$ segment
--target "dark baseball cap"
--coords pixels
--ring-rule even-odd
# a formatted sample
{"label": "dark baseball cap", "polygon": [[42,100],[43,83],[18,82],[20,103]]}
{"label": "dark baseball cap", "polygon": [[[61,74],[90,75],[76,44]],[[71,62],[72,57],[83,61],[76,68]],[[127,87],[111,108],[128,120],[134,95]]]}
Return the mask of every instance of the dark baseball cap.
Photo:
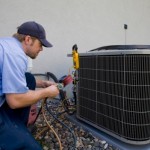
{"label": "dark baseball cap", "polygon": [[40,40],[43,46],[46,47],[52,47],[52,44],[46,40],[46,34],[44,29],[43,26],[33,21],[29,21],[24,23],[18,27],[18,31],[16,31],[20,34],[29,35],[35,37]]}

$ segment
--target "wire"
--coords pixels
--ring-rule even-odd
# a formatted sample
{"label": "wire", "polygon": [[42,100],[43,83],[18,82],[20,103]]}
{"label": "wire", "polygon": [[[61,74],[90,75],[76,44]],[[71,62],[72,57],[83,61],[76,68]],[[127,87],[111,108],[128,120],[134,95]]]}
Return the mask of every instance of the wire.
{"label": "wire", "polygon": [[[65,124],[52,114],[50,110],[49,111],[48,107],[46,102],[46,107],[47,111],[51,114],[54,119],[55,117],[55,121],[56,120],[62,125],[66,127],[72,134],[74,140],[74,144],[73,148],[75,149],[76,145],[76,138],[72,130]],[[46,101],[47,103],[47,100]]]}
{"label": "wire", "polygon": [[48,126],[53,132],[55,135],[59,143],[60,149],[61,150],[62,150],[62,145],[59,137],[53,128],[48,122],[44,113],[45,112],[44,109],[44,104],[47,99],[47,97],[42,103],[42,113],[45,121]]}

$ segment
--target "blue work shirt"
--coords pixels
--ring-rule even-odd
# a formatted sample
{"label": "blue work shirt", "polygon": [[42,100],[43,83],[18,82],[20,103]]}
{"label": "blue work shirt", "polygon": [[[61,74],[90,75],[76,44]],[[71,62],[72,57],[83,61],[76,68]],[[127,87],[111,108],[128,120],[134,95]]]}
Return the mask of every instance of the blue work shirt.
{"label": "blue work shirt", "polygon": [[28,90],[28,88],[26,84],[25,72],[27,71],[28,59],[23,49],[21,44],[16,38],[12,37],[7,37],[9,38],[0,38],[0,106],[4,103],[5,99],[5,94],[8,93],[26,93]]}

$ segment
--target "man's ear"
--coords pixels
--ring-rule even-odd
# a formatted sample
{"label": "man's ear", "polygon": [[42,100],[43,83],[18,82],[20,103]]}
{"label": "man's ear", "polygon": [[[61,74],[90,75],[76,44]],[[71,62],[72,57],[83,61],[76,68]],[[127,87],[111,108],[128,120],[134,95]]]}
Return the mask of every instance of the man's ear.
{"label": "man's ear", "polygon": [[26,34],[25,39],[24,41],[26,45],[31,45],[32,41],[31,36],[27,35]]}

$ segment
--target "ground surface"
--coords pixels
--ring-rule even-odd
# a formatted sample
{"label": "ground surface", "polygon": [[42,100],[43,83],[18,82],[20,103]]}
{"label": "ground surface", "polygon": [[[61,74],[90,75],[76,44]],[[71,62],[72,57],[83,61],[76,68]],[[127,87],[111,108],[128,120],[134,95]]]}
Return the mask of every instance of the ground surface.
{"label": "ground surface", "polygon": [[[119,150],[119,149],[108,143],[104,140],[100,138],[95,137],[93,134],[84,129],[83,128],[83,127],[78,125],[73,122],[67,117],[69,114],[65,112],[63,107],[58,107],[57,103],[57,107],[54,107],[55,104],[48,103],[48,109],[51,112],[47,111],[46,107],[43,107],[43,113],[42,115],[42,110],[35,124],[37,128],[38,129],[34,130],[33,134],[36,139],[42,146],[44,150],[60,150],[60,146],[63,150]],[[56,135],[55,136],[54,132],[52,130],[53,128],[56,133]],[[60,138],[56,138],[56,136],[57,135]],[[50,126],[52,129],[49,128],[49,124]],[[45,116],[46,120],[43,118]],[[46,124],[47,119],[48,122]]]}

